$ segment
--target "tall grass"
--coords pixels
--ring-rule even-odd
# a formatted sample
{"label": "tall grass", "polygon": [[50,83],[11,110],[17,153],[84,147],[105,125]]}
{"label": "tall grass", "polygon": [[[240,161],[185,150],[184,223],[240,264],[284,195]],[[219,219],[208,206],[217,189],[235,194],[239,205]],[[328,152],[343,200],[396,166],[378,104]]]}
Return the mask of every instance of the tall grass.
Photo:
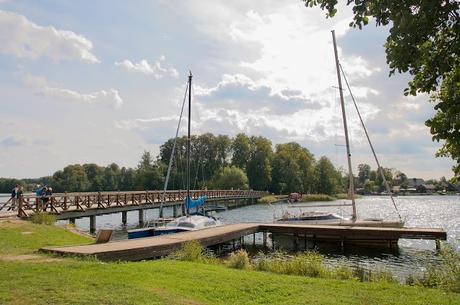
{"label": "tall grass", "polygon": [[231,254],[227,262],[227,265],[232,268],[239,269],[247,269],[251,267],[251,266],[248,254],[244,249],[241,249]]}
{"label": "tall grass", "polygon": [[258,203],[266,204],[271,203],[273,203],[287,199],[287,196],[285,195],[281,195],[277,196],[273,195],[268,195],[263,197],[258,200]]}
{"label": "tall grass", "polygon": [[306,195],[302,195],[302,199],[301,197],[300,201],[333,201],[337,199],[329,195],[323,194],[308,194]]}
{"label": "tall grass", "polygon": [[406,283],[413,285],[419,285],[427,287],[432,287],[441,288],[445,290],[460,293],[460,253],[456,252],[451,245],[445,244],[439,253],[440,263],[436,264],[432,263],[428,266],[427,270],[422,277],[411,276],[406,279]]}
{"label": "tall grass", "polygon": [[175,259],[184,261],[201,262],[209,262],[207,263],[215,262],[215,258],[213,254],[205,249],[198,241],[192,240],[193,241],[188,241],[182,244],[181,248],[174,252],[171,257]]}
{"label": "tall grass", "polygon": [[32,223],[39,224],[51,225],[55,223],[56,221],[56,216],[54,215],[42,212],[39,212],[32,215],[31,218]]}

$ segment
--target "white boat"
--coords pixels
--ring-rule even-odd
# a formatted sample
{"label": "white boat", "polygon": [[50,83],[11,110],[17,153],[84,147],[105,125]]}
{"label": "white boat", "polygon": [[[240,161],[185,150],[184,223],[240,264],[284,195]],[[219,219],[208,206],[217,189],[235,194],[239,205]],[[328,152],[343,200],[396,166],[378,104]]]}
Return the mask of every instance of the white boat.
{"label": "white boat", "polygon": [[384,174],[379,162],[358,108],[352,94],[346,78],[345,79],[359,117],[372,151],[380,173],[385,185],[386,189],[389,194],[394,207],[398,213],[399,219],[397,220],[388,220],[372,218],[373,219],[359,219],[357,214],[356,207],[354,189],[354,179],[352,169],[351,156],[348,133],[347,121],[343,93],[341,74],[341,67],[338,58],[335,36],[335,32],[332,31],[334,50],[340,97],[344,130],[347,154],[349,181],[349,188],[348,192],[352,205],[352,214],[351,218],[344,218],[336,214],[325,212],[302,212],[298,214],[292,214],[286,211],[284,212],[282,217],[276,220],[276,222],[281,223],[312,224],[337,225],[350,226],[394,227],[403,227],[404,223],[401,219]]}
{"label": "white boat", "polygon": [[[150,227],[132,230],[128,230],[128,238],[130,239],[167,234],[171,234],[180,232],[197,230],[214,227],[222,225],[220,221],[206,213],[202,214],[198,213],[199,208],[204,206],[206,200],[206,196],[202,196],[196,199],[193,199],[190,194],[190,139],[191,107],[192,75],[190,71],[188,82],[188,126],[187,149],[187,187],[186,198],[183,203],[183,209],[186,215],[175,218],[164,226],[156,227]],[[174,142],[166,177],[162,199],[159,214],[160,218],[163,218],[163,204],[169,179],[172,164],[182,115],[185,103],[185,98],[184,98],[179,121],[176,132],[176,136]],[[191,209],[196,209],[196,213],[192,214],[190,213]]]}

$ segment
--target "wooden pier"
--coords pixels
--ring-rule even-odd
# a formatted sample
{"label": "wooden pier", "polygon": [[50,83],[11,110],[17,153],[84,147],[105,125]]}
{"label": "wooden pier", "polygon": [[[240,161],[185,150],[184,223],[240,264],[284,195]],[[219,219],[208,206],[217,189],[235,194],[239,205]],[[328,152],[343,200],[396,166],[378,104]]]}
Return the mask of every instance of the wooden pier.
{"label": "wooden pier", "polygon": [[240,223],[200,230],[160,236],[110,242],[103,244],[95,244],[65,247],[50,247],[42,248],[41,251],[49,253],[83,256],[94,256],[103,261],[124,260],[133,261],[165,256],[180,248],[183,243],[194,240],[206,247],[213,246],[241,239],[246,236],[260,232],[264,232],[264,237],[269,233],[291,234],[317,240],[323,238],[328,240],[346,243],[358,240],[373,241],[396,241],[401,238],[410,239],[446,240],[446,232],[441,229],[411,228],[386,228],[364,227],[354,227],[311,225],[269,224],[247,223]]}

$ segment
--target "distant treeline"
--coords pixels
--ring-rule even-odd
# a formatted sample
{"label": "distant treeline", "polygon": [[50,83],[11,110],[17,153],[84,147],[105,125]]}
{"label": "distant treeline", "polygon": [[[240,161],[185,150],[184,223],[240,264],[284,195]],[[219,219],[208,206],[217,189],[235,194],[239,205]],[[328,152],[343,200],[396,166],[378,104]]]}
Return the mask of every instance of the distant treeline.
{"label": "distant treeline", "polygon": [[[225,135],[215,135],[209,133],[192,137],[191,146],[191,189],[232,188],[266,190],[275,193],[287,193],[291,192],[333,194],[345,191],[348,184],[346,175],[335,168],[328,158],[324,156],[316,159],[310,151],[294,142],[279,144],[274,147],[269,139],[259,136],[248,136],[242,133],[232,138]],[[0,178],[0,192],[8,193],[17,182],[24,185],[28,191],[34,190],[38,184],[52,186],[54,192],[93,191],[122,191],[162,189],[173,145],[174,139],[170,139],[160,146],[160,153],[155,159],[150,152],[144,152],[136,168],[121,167],[114,163],[105,167],[94,164],[74,164],[56,172],[50,177],[17,180]],[[186,189],[186,137],[177,138],[176,149],[168,189]],[[371,172],[369,167],[365,166],[359,173],[358,181],[363,183],[369,178],[367,174]],[[376,176],[375,183],[381,183]]]}

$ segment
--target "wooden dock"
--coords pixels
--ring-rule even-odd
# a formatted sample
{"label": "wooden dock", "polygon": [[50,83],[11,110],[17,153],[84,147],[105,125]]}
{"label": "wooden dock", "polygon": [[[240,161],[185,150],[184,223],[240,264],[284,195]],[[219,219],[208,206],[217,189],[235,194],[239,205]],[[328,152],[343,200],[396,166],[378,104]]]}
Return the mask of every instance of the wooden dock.
{"label": "wooden dock", "polygon": [[364,240],[371,241],[396,241],[401,238],[413,239],[446,240],[446,232],[441,229],[411,228],[386,228],[364,227],[354,227],[311,225],[269,224],[247,223],[239,223],[195,231],[159,236],[117,241],[106,243],[64,247],[50,247],[42,248],[41,251],[49,253],[68,255],[87,256],[94,256],[103,261],[124,260],[133,261],[165,256],[180,248],[184,242],[195,240],[207,247],[237,240],[245,236],[260,232],[267,233],[277,233],[301,235],[307,238],[325,238],[329,240],[342,241]]}

